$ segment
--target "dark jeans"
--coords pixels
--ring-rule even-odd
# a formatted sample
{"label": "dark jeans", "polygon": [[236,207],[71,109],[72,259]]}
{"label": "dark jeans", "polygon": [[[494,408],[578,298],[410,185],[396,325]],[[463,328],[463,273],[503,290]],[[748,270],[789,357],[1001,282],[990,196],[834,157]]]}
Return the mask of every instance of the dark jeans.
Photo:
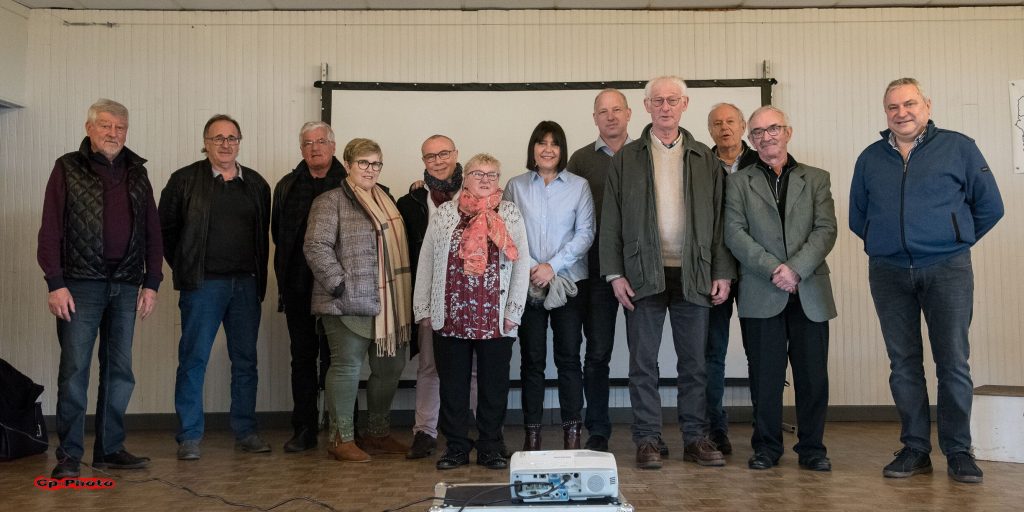
{"label": "dark jeans", "polygon": [[94,458],[122,450],[125,437],[124,417],[135,383],[132,370],[132,345],[139,286],[130,284],[105,281],[66,279],[66,285],[74,301],[76,310],[71,316],[71,322],[56,319],[58,340],[61,348],[58,381],[56,424],[59,441],[57,456],[81,460],[84,453],[84,429],[93,349],[98,333],[100,341],[97,357],[99,362],[99,383],[95,419]]}
{"label": "dark jeans", "polygon": [[706,389],[707,415],[710,431],[728,433],[728,416],[723,405],[725,389],[725,365],[728,349],[731,317],[733,312],[734,295],[732,292],[729,298],[721,304],[712,307],[709,313],[709,326],[705,356],[707,379]]}
{"label": "dark jeans", "polygon": [[476,358],[478,393],[476,416],[476,424],[478,435],[476,446],[478,453],[493,452],[502,448],[502,428],[506,414],[509,389],[509,372],[514,338],[509,337],[486,340],[471,340],[442,336],[434,332],[434,348],[435,362],[440,380],[440,403],[439,430],[446,438],[448,448],[464,452],[471,451],[475,444],[468,437],[470,391],[474,354]]}
{"label": "dark jeans", "polygon": [[583,370],[584,390],[586,400],[585,425],[590,435],[599,435],[610,439],[611,425],[609,414],[610,361],[612,356],[619,305],[611,286],[604,278],[598,275],[592,275],[589,279],[589,298],[583,329],[586,341]]}
{"label": "dark jeans", "polygon": [[525,424],[540,424],[542,420],[545,385],[545,370],[547,355],[547,332],[549,318],[553,335],[553,357],[557,370],[561,422],[582,420],[583,396],[583,375],[581,361],[582,329],[588,291],[587,279],[576,282],[579,292],[576,297],[569,297],[567,303],[561,307],[549,311],[540,304],[527,304],[522,317],[522,323],[518,330],[521,346],[522,405]]}
{"label": "dark jeans", "polygon": [[938,384],[937,419],[939,445],[944,455],[969,450],[971,446],[970,417],[973,395],[973,385],[968,361],[970,349],[968,334],[973,312],[974,281],[970,251],[966,251],[941,262],[924,268],[901,268],[871,259],[869,267],[869,282],[890,362],[890,387],[902,424],[901,441],[905,446],[924,452],[931,452],[929,401],[923,364],[922,313],[927,324]]}
{"label": "dark jeans", "polygon": [[317,402],[319,390],[323,387],[323,378],[325,374],[325,363],[329,364],[330,354],[325,335],[318,334],[316,327],[316,317],[310,313],[310,299],[304,300],[290,300],[285,303],[285,312],[290,340],[291,364],[291,387],[294,406],[291,421],[294,431],[298,432],[304,428],[314,432],[318,431],[318,411]]}
{"label": "dark jeans", "polygon": [[182,324],[182,333],[179,346],[175,388],[175,408],[182,427],[176,437],[178,442],[201,439],[205,429],[203,402],[203,390],[206,368],[217,332],[223,322],[228,353],[231,363],[230,406],[229,423],[237,439],[241,439],[257,430],[255,411],[258,379],[257,366],[257,342],[261,313],[261,309],[255,276],[225,279],[206,279],[197,290],[182,290],[179,300]]}
{"label": "dark jeans", "polygon": [[635,311],[626,311],[627,339],[629,350],[629,392],[634,415],[631,435],[638,446],[645,441],[652,441],[661,437],[662,408],[658,382],[660,377],[658,362],[666,311],[669,315],[677,361],[677,400],[678,420],[685,444],[693,442],[707,436],[705,350],[708,326],[709,308],[690,303],[683,298],[680,269],[676,267],[665,267],[666,291],[634,301]]}
{"label": "dark jeans", "polygon": [[751,394],[756,397],[755,422],[751,443],[754,451],[766,453],[775,460],[785,452],[782,433],[782,396],[786,378],[787,356],[792,367],[797,414],[798,442],[793,449],[802,458],[827,454],[823,439],[829,392],[827,368],[829,336],[828,322],[813,322],[806,317],[798,298],[793,297],[781,313],[771,318],[742,318],[750,365],[750,382]]}

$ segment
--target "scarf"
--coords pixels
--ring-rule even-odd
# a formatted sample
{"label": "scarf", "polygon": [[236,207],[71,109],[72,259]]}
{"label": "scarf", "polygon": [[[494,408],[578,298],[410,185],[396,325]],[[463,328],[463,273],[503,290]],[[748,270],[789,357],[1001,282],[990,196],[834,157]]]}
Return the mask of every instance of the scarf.
{"label": "scarf", "polygon": [[430,197],[436,207],[452,199],[455,193],[462,189],[463,178],[462,165],[457,163],[452,175],[446,180],[441,180],[433,176],[424,169],[424,182],[428,188]]}
{"label": "scarf", "polygon": [[490,195],[482,198],[477,198],[465,190],[459,196],[459,210],[463,213],[472,217],[463,233],[459,251],[459,255],[464,261],[464,270],[467,275],[482,275],[486,268],[488,255],[487,244],[489,240],[495,244],[500,252],[504,252],[508,259],[514,261],[518,259],[518,250],[507,231],[506,226],[496,209],[500,203],[503,191],[499,189]]}
{"label": "scarf", "polygon": [[354,193],[356,200],[372,220],[377,236],[378,270],[378,294],[381,306],[380,312],[374,319],[374,341],[377,347],[377,356],[395,356],[397,345],[407,343],[411,336],[412,319],[411,314],[411,272],[404,224],[395,204],[381,188],[376,186],[370,192],[360,188],[347,178],[348,185]]}

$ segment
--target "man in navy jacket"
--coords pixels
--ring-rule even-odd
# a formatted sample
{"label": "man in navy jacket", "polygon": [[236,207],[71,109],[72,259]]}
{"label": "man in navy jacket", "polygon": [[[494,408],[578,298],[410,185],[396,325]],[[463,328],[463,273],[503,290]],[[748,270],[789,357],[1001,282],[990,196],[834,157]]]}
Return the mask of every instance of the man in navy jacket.
{"label": "man in navy jacket", "polygon": [[857,160],[851,190],[849,218],[850,229],[864,241],[865,252],[869,255],[869,283],[891,364],[890,387],[902,424],[902,448],[882,472],[885,477],[899,478],[931,472],[930,414],[923,362],[923,345],[920,322],[922,311],[926,321],[938,379],[937,416],[939,444],[947,459],[949,477],[961,482],[979,483],[983,476],[971,453],[970,415],[973,391],[968,358],[970,351],[968,333],[973,311],[973,275],[970,249],[1003,216],[1003,204],[990,168],[972,139],[960,133],[937,128],[929,119],[931,106],[915,78],[901,78],[888,84],[883,103],[889,129],[881,133],[882,138],[866,148]]}

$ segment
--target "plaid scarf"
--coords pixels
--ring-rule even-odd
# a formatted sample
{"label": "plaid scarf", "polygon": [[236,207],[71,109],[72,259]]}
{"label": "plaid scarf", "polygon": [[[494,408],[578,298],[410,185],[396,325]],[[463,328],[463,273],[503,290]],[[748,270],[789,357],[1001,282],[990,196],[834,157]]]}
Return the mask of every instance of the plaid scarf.
{"label": "plaid scarf", "polygon": [[374,333],[378,356],[395,356],[397,345],[406,343],[410,340],[412,323],[411,306],[411,272],[404,224],[395,204],[381,188],[376,186],[369,192],[357,186],[348,178],[349,186],[353,191],[358,202],[371,219],[377,234],[378,266],[378,293],[382,310],[374,319]]}

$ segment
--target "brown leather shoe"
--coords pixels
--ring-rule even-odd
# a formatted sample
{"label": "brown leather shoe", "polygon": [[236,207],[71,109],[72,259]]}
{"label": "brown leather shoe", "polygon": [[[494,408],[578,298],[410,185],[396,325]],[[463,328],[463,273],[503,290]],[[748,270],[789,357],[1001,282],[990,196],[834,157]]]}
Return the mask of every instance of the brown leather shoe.
{"label": "brown leather shoe", "polygon": [[378,436],[364,435],[359,442],[359,446],[368,453],[373,454],[405,454],[410,450],[408,446],[396,440],[390,434],[385,436]]}
{"label": "brown leather shoe", "polygon": [[643,469],[662,469],[662,461],[659,448],[655,442],[645,441],[640,444],[637,450],[636,459],[638,468]]}
{"label": "brown leather shoe", "polygon": [[348,442],[335,442],[330,444],[327,450],[330,455],[338,461],[347,462],[363,463],[370,462],[371,458],[368,454],[358,447],[353,440]]}
{"label": "brown leather shoe", "polygon": [[691,461],[703,466],[724,466],[725,462],[723,454],[717,448],[706,436],[697,441],[685,445],[683,459],[686,461]]}
{"label": "brown leather shoe", "polygon": [[541,450],[541,433],[542,425],[529,425],[529,424],[525,426],[525,435],[523,447],[523,451],[537,451]]}
{"label": "brown leather shoe", "polygon": [[578,420],[574,420],[562,424],[563,432],[563,449],[570,450],[577,450],[581,448],[581,435],[582,423]]}

